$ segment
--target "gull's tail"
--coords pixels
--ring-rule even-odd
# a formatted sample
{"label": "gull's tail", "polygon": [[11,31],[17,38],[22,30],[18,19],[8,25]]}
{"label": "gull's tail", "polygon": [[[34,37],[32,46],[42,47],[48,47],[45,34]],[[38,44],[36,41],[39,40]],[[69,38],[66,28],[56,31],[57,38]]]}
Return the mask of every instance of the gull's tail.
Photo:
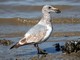
{"label": "gull's tail", "polygon": [[[17,48],[26,44],[27,44],[26,39],[25,37],[23,38],[18,42],[9,49]],[[20,43],[19,44],[19,42],[20,42]],[[23,44],[20,44],[21,43]]]}
{"label": "gull's tail", "polygon": [[19,43],[17,43],[10,48],[10,49],[17,48],[21,46]]}

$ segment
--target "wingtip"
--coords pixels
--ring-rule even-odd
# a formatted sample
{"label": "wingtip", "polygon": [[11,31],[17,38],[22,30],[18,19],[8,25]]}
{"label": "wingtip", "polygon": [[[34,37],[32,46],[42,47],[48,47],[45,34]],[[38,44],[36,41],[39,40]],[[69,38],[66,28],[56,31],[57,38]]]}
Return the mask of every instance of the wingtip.
{"label": "wingtip", "polygon": [[10,49],[17,48],[21,45],[17,43],[11,47],[10,48]]}
{"label": "wingtip", "polygon": [[14,44],[12,47],[9,48],[12,49],[16,46]]}

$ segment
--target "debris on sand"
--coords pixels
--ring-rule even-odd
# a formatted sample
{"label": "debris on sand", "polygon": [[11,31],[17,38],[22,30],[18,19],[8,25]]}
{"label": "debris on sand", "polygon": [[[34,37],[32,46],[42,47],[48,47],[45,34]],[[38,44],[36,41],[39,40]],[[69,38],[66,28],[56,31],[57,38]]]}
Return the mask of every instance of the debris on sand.
{"label": "debris on sand", "polygon": [[2,41],[0,38],[0,45],[8,46],[12,44],[13,42],[10,40],[3,39]]}
{"label": "debris on sand", "polygon": [[61,51],[60,50],[64,53],[68,53],[69,54],[73,52],[78,53],[76,52],[80,51],[80,41],[68,41],[62,46],[58,43],[55,44],[54,47],[55,45],[55,50],[57,51]]}

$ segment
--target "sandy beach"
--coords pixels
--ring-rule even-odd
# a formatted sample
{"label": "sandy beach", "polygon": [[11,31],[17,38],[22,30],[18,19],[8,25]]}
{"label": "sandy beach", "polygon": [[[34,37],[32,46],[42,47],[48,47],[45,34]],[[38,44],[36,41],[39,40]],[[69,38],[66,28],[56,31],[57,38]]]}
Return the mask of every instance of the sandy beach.
{"label": "sandy beach", "polygon": [[[5,46],[1,45],[0,48],[1,53],[0,58],[2,60],[2,59],[7,60],[5,59],[12,60],[10,59],[15,60],[42,60],[40,59],[45,60],[50,60],[48,59],[53,60],[58,60],[56,59],[62,60],[60,59],[67,60],[65,59],[71,60],[75,59],[79,60],[80,59],[78,54],[80,53],[76,53],[68,54],[69,55],[63,54],[60,50],[60,52],[55,51],[55,49],[52,45],[56,43],[60,43],[62,45],[67,41],[74,40],[78,40],[80,37],[79,38],[80,34],[80,33],[78,29],[80,28],[79,26],[80,26],[79,22],[80,23],[79,21],[78,23],[79,19],[80,18],[73,18],[75,19],[69,18],[54,18],[56,19],[52,20],[52,23],[54,27],[54,33],[51,34],[51,36],[45,43],[41,44],[40,43],[40,47],[41,47],[46,50],[47,50],[47,51],[49,54],[45,56],[43,55],[37,55],[37,51],[36,50],[32,45],[28,46],[24,46],[17,49],[9,50],[10,46],[11,46],[18,41],[19,41],[20,38],[23,37],[26,32],[27,31],[34,25],[38,22],[39,19],[33,19],[17,18],[0,18],[0,39],[2,39],[11,40],[13,43],[14,41],[14,43],[7,46]],[[72,29],[65,29],[65,27],[70,28]],[[56,28],[60,26],[61,26],[62,27],[59,27],[63,29]],[[44,47],[47,43],[47,47],[44,48]],[[6,52],[5,50],[6,47]],[[25,20],[27,21],[24,21]],[[76,30],[73,30],[74,29]],[[4,52],[6,53],[3,53]]]}
{"label": "sandy beach", "polygon": [[[59,44],[64,45],[65,42],[68,41],[74,40],[75,41],[80,40],[80,1],[78,0],[63,0],[65,1],[61,0],[61,1],[56,0],[52,1],[54,0],[47,1],[49,0],[40,0],[42,1],[36,0],[19,0],[21,1],[15,0],[9,0],[3,1],[1,0],[0,3],[0,43],[1,41],[0,46],[0,60],[80,60],[80,51],[76,53],[72,52],[74,53],[68,54],[64,54],[60,51],[58,52],[54,50],[56,49],[52,46],[56,43],[61,43]],[[10,47],[22,38],[27,31],[37,23],[38,23],[42,16],[41,10],[44,4],[45,5],[48,4],[58,8],[62,11],[61,12],[60,14],[53,13],[55,14],[51,14],[51,19],[52,17],[51,21],[53,26],[53,31],[49,39],[45,42],[41,44],[39,44],[40,47],[48,52],[48,54],[46,55],[39,55],[37,54],[37,50],[35,49],[33,45],[31,45],[23,46],[17,49],[14,49],[10,50]],[[6,42],[8,43],[4,44],[6,40],[8,41]],[[12,43],[8,44],[10,43],[8,42],[14,42]],[[4,43],[1,42],[3,41]],[[9,45],[6,45],[7,44]]]}

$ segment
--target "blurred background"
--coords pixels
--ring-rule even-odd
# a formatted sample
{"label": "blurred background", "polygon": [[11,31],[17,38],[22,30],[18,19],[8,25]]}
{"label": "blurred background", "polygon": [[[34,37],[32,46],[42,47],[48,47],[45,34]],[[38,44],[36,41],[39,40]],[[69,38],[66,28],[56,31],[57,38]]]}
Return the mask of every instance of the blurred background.
{"label": "blurred background", "polygon": [[55,13],[54,17],[57,17],[55,16],[60,17],[80,17],[80,1],[78,0],[0,0],[0,18],[11,18],[15,17],[30,18],[34,18],[42,16],[41,15],[41,9],[43,5],[49,5],[47,4],[55,6],[60,7],[63,11],[60,16],[57,16]]}
{"label": "blurred background", "polygon": [[[63,54],[62,57],[58,56],[62,54],[63,53],[59,52],[56,52],[54,46],[53,48],[53,44],[57,43],[61,43],[59,44],[64,45],[65,41],[70,40],[80,40],[80,0],[0,0],[0,41],[1,39],[0,43],[0,60],[35,60],[36,57],[37,59],[38,60],[39,60],[37,54],[37,50],[33,47],[35,46],[29,45],[31,46],[24,46],[17,49],[9,50],[9,48],[23,37],[25,33],[41,19],[42,15],[41,11],[43,6],[46,5],[51,5],[55,7],[60,9],[61,11],[61,13],[60,14],[52,13],[51,14],[52,19],[53,31],[50,37],[47,42],[40,44],[40,46],[41,48],[46,50],[49,54],[52,54],[48,56],[47,57],[45,60],[47,59],[50,60],[54,58],[54,60],[60,60],[60,59],[64,60]],[[9,40],[15,43],[8,45],[10,46],[4,46],[4,44],[1,44],[1,40],[2,41],[5,40]],[[39,59],[44,60],[45,57],[43,56]],[[72,58],[70,60],[72,59],[73,60],[76,58],[79,58],[80,60],[79,56],[74,58],[73,59],[73,55]],[[65,59],[69,59],[67,57],[70,57],[68,56],[64,56],[66,57]],[[9,44],[8,42],[7,44]]]}

